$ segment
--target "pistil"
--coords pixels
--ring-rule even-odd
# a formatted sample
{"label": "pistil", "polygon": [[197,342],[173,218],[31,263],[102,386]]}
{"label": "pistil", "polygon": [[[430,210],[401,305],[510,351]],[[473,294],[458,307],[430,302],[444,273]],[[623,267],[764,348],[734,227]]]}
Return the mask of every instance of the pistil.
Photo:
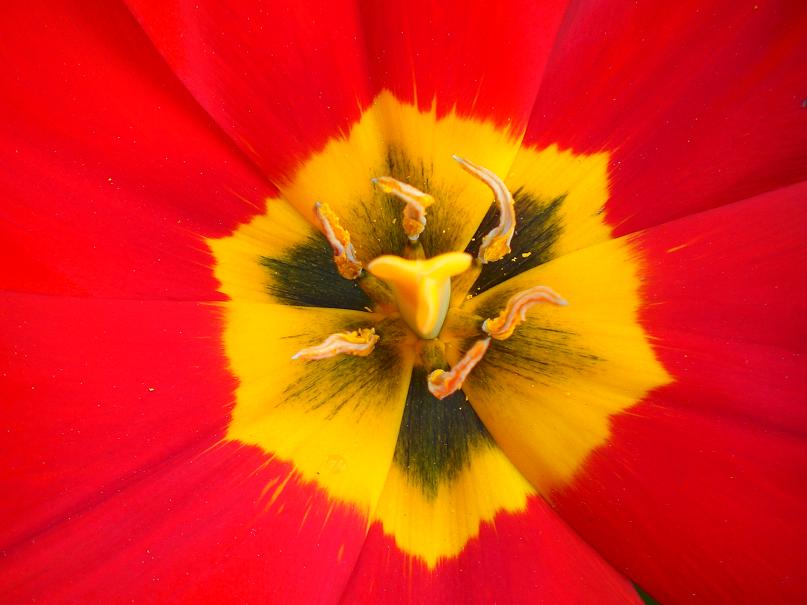
{"label": "pistil", "polygon": [[461,274],[470,267],[472,259],[468,254],[455,252],[445,254],[426,260],[411,260],[391,255],[385,255],[377,258],[370,262],[367,268],[371,274],[387,283],[393,291],[402,318],[417,335],[424,339],[435,338],[440,332],[448,310],[451,292],[451,277]]}

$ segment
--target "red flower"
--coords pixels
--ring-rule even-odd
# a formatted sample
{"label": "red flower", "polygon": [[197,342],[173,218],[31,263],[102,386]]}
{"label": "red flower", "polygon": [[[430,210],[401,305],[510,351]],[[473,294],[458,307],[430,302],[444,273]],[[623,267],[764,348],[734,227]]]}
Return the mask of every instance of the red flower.
{"label": "red flower", "polygon": [[[802,266],[807,260],[805,79],[807,15],[799,3],[510,2],[503,6],[424,2],[386,3],[161,3],[135,0],[129,8],[111,3],[32,2],[6,9],[0,28],[2,135],[0,317],[3,427],[0,600],[18,603],[479,602],[640,603],[632,581],[662,603],[796,603],[805,599],[805,375],[802,357],[807,309]],[[353,308],[363,294],[319,261],[312,203],[321,199],[335,207],[364,261],[404,246],[382,209],[395,206],[368,182],[383,167],[434,196],[422,242],[429,255],[477,247],[491,195],[452,164],[450,153],[465,154],[505,178],[518,218],[511,254],[469,286],[470,301],[454,300],[439,340],[418,339],[384,313]],[[452,365],[514,288],[534,287],[536,278],[561,292],[570,306],[536,311],[511,340],[495,341],[463,386],[467,395],[438,401],[424,396],[427,348],[438,342]],[[288,353],[370,318],[381,336],[374,352],[355,361],[290,362]]]}

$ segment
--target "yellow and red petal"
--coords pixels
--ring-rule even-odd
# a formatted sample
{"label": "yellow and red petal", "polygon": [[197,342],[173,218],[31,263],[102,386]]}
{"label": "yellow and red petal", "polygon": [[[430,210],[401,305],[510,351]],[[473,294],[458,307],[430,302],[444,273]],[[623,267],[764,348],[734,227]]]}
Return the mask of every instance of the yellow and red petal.
{"label": "yellow and red petal", "polygon": [[802,42],[807,32],[807,16],[800,1],[748,2],[686,0],[660,10],[659,4],[613,0],[600,3],[581,3],[570,8],[560,32],[539,93],[525,141],[541,148],[554,144],[582,153],[611,152],[611,196],[605,212],[617,236],[798,182],[804,178],[807,123],[804,118],[805,65],[807,52]]}
{"label": "yellow and red petal", "polygon": [[639,323],[641,268],[634,249],[626,241],[612,240],[560,257],[515,276],[471,299],[446,327],[447,349],[453,364],[476,337],[466,335],[467,325],[480,326],[483,319],[497,316],[513,295],[537,284],[549,284],[563,294],[569,306],[543,305],[532,310],[529,317],[508,340],[493,340],[484,358],[469,376],[464,388],[471,402],[497,442],[526,477],[544,496],[573,478],[594,449],[608,442],[610,417],[635,405],[650,391],[669,382],[671,377],[655,356],[647,333]]}
{"label": "yellow and red petal", "polygon": [[[456,596],[474,585],[480,600],[528,600],[541,593],[550,601],[631,602],[631,589],[582,540],[662,601],[799,602],[804,526],[803,362],[805,300],[793,273],[805,260],[801,185],[619,240],[607,239],[804,179],[800,96],[804,13],[793,5],[681,4],[667,12],[663,35],[642,40],[659,11],[630,3],[571,8],[554,43],[564,4],[523,3],[479,13],[450,5],[367,6],[339,2],[265,8],[135,3],[133,12],[206,113],[198,109],[125,11],[115,7],[26,6],[3,21],[4,107],[10,111],[7,157],[16,177],[0,181],[8,199],[0,235],[15,263],[2,271],[2,287],[48,294],[211,300],[232,299],[225,304],[89,301],[4,293],[2,335],[9,343],[4,391],[11,396],[2,491],[20,496],[4,503],[2,592],[12,600],[245,602],[294,596],[303,601],[363,600]],[[512,268],[482,277],[465,312],[487,315],[516,288],[545,277],[573,304],[566,310],[536,309],[511,341],[496,343],[467,386],[487,430],[461,400],[440,419],[412,414],[407,344],[395,328],[380,329],[379,357],[293,364],[291,354],[336,332],[364,327],[363,298],[303,286],[322,269],[322,239],[312,228],[277,197],[235,145],[275,180],[288,201],[309,218],[315,198],[328,196],[367,255],[396,251],[404,236],[378,231],[391,205],[371,190],[369,178],[385,173],[439,191],[423,246],[432,254],[468,241],[489,207],[489,192],[447,174],[456,151],[506,176],[530,228],[515,235]],[[523,153],[515,153],[552,47],[553,55]],[[583,538],[576,537],[534,493],[547,495]],[[448,448],[440,427],[460,424],[459,442]],[[505,403],[491,394],[504,376],[514,394]],[[467,344],[461,333],[448,345],[457,356]],[[515,465],[490,443],[489,430]],[[410,437],[425,437],[420,453]]]}
{"label": "yellow and red petal", "polygon": [[209,269],[212,259],[201,237],[222,235],[255,212],[272,189],[188,95],[125,8],[108,3],[101,7],[37,1],[6,11],[0,25],[0,55],[6,68],[0,76],[3,135],[0,161],[6,168],[0,177],[0,235],[6,261],[0,271],[0,286],[11,290],[116,298],[221,299]]}
{"label": "yellow and red petal", "polygon": [[[479,297],[479,304],[534,274],[544,277],[561,265],[571,265],[555,277],[588,284],[599,301],[594,310],[584,292],[567,291],[570,307],[534,310],[531,319],[545,335],[532,334],[532,345],[510,351],[511,341],[495,342],[466,385],[471,401],[505,452],[583,537],[660,602],[798,602],[803,589],[798,570],[804,567],[805,488],[801,477],[807,458],[802,432],[805,426],[803,343],[807,305],[799,272],[807,259],[804,185],[797,185],[570,254],[517,277]],[[632,359],[627,327],[609,305],[617,300],[620,311],[630,306],[620,299],[619,271],[600,266],[609,256],[608,249],[626,246],[638,263],[641,288],[635,311],[655,362]],[[648,379],[654,362],[670,375],[649,392],[633,389]],[[598,434],[603,441],[579,459],[572,455]],[[593,276],[572,268],[576,259],[584,257]],[[494,397],[497,383],[508,384],[506,401]],[[589,373],[584,390],[575,390],[574,377]],[[534,391],[531,406],[521,405],[520,392]],[[553,349],[553,363],[543,364],[542,347]],[[614,409],[626,397],[634,397],[634,405]],[[604,425],[589,422],[605,410]],[[523,369],[520,377],[511,376],[513,366]],[[555,281],[562,290],[576,285]],[[585,328],[590,319],[601,328]],[[597,378],[597,366],[608,370]],[[566,400],[559,381],[567,384]],[[558,381],[556,392],[547,391]]]}
{"label": "yellow and red petal", "polygon": [[[222,352],[222,309],[193,302],[141,302],[125,299],[221,300],[206,237],[223,236],[259,210],[272,189],[186,94],[125,8],[33,4],[4,15],[1,51],[7,62],[2,103],[10,115],[4,149],[10,169],[4,178],[2,287],[46,295],[3,293],[3,388],[5,430],[3,492],[16,494],[4,503],[2,593],[12,600],[93,601],[168,600],[242,602],[273,593],[316,597],[339,594],[349,575],[366,532],[367,512],[337,501],[285,461],[227,438],[237,383]],[[319,575],[316,586],[300,570]],[[390,452],[398,422],[391,423]]]}
{"label": "yellow and red petal", "polygon": [[634,589],[556,516],[493,441],[461,391],[438,402],[428,393],[427,382],[428,368],[414,366],[391,469],[373,515],[373,523],[342,602],[381,603],[416,603],[428,601],[491,603],[495,602],[522,603],[539,597],[549,603],[640,603]]}
{"label": "yellow and red petal", "polygon": [[[806,188],[800,184],[643,232],[636,240],[647,260],[642,321],[652,335],[655,352],[674,377],[673,383],[654,392],[640,405],[613,419],[613,434],[607,446],[595,454],[577,481],[553,498],[561,513],[593,544],[661,602],[688,599],[694,602],[789,603],[801,601],[805,590],[799,574],[806,564],[804,548],[807,493],[803,477],[807,456],[805,445],[805,371],[803,355],[807,303],[801,273],[807,258],[807,216],[803,204]],[[613,536],[619,533],[627,538],[617,546]],[[607,496],[618,492],[619,503]]]}
{"label": "yellow and red petal", "polygon": [[[284,314],[264,304],[256,315],[276,323],[271,335],[260,322],[238,332],[243,340],[266,343],[263,358],[258,345],[250,361],[247,350],[221,349],[224,315],[218,306],[201,303],[116,301],[6,293],[2,297],[1,340],[15,345],[2,351],[2,367],[14,369],[3,377],[4,429],[2,491],[15,496],[4,500],[1,512],[4,561],[0,581],[4,597],[13,601],[44,599],[54,602],[105,602],[156,601],[230,603],[294,594],[306,601],[337,599],[349,577],[366,535],[369,515],[382,488],[392,456],[403,400],[398,407],[384,386],[406,388],[393,365],[377,369],[381,360],[391,363],[389,354],[360,359],[366,368],[348,374],[337,360],[328,366],[291,368],[291,350],[321,326],[313,310],[287,308]],[[353,400],[340,411],[339,397],[327,397],[329,387]],[[334,310],[336,323],[356,312]],[[286,385],[283,399],[271,396]]]}
{"label": "yellow and red petal", "polygon": [[[543,602],[557,604],[638,604],[642,602],[630,584],[565,524],[539,496],[530,495],[519,512],[501,512],[479,526],[478,532],[456,556],[444,559],[431,567],[421,560],[399,549],[393,536],[385,534],[380,522],[371,527],[359,560],[343,597],[343,603],[421,603],[425,602],[464,603],[524,603]],[[480,473],[474,486],[476,491],[466,494],[461,506],[471,508],[492,496],[488,477]],[[461,507],[452,522],[459,526],[465,524]],[[452,531],[450,526],[439,531]]]}

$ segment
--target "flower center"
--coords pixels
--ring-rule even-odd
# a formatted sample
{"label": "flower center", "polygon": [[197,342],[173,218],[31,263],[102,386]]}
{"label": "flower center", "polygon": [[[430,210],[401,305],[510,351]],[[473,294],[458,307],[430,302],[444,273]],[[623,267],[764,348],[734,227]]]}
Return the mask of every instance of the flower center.
{"label": "flower center", "polygon": [[[476,260],[465,252],[450,252],[426,259],[418,239],[427,227],[426,209],[436,202],[434,197],[387,175],[371,179],[381,190],[396,197],[404,203],[402,226],[409,241],[404,256],[382,255],[365,264],[370,277],[364,274],[365,265],[357,256],[348,232],[328,205],[317,202],[313,209],[333,251],[334,263],[342,278],[356,281],[379,306],[384,307],[387,298],[384,286],[375,280],[380,280],[392,294],[392,300],[401,318],[421,340],[430,340],[439,336],[451,303],[451,280],[473,268],[478,270],[481,265],[499,261],[511,252],[510,245],[517,226],[513,196],[499,176],[485,168],[454,154],[453,158],[466,171],[486,184],[492,190],[499,213],[499,223],[483,237]],[[443,399],[458,391],[469,374],[487,352],[491,339],[502,340],[509,338],[520,323],[526,320],[526,312],[535,304],[545,302],[560,305],[568,304],[563,298],[546,286],[536,286],[515,294],[497,317],[485,319],[479,326],[480,337],[454,367],[448,370],[437,368],[428,377],[428,389],[436,398]],[[321,344],[303,349],[294,355],[293,359],[318,360],[344,354],[359,356],[369,356],[379,338],[373,328],[363,328],[356,331],[332,334]]]}

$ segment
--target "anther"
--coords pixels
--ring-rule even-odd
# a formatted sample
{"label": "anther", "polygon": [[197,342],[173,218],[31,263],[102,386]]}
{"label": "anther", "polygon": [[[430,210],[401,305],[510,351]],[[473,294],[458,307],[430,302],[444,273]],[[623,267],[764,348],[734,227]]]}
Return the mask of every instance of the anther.
{"label": "anther", "polygon": [[368,356],[373,350],[379,338],[374,328],[367,329],[363,328],[356,331],[332,334],[318,345],[302,349],[295,354],[291,359],[312,360],[320,360],[330,358],[342,354],[357,356]]}
{"label": "anther", "polygon": [[494,339],[501,340],[509,338],[519,324],[526,320],[527,311],[533,306],[539,303],[545,302],[561,306],[565,306],[569,303],[553,290],[546,286],[537,286],[516,294],[509,299],[504,310],[495,319],[486,319],[482,325],[482,330]]}
{"label": "anther", "polygon": [[323,227],[325,236],[334,251],[334,261],[341,276],[351,280],[358,278],[362,271],[362,264],[356,257],[355,249],[350,241],[350,236],[347,230],[342,227],[336,215],[326,203],[316,202],[314,208],[316,214]]}
{"label": "anther", "polygon": [[510,245],[516,227],[516,217],[513,197],[501,178],[487,168],[482,167],[456,155],[452,155],[453,159],[459,163],[464,170],[484,182],[493,192],[500,214],[498,225],[484,236],[477,258],[483,263],[498,261],[511,251]]}
{"label": "anther", "polygon": [[428,389],[437,399],[444,399],[459,390],[470,373],[483,357],[487,351],[490,344],[490,337],[475,342],[458,363],[448,371],[439,369],[432,371],[428,377]]}
{"label": "anther", "polygon": [[406,204],[403,214],[403,228],[410,241],[414,242],[418,240],[420,234],[425,230],[426,222],[426,209],[434,203],[434,199],[431,195],[427,194],[408,184],[388,176],[383,176],[371,179],[382,191],[396,196]]}

